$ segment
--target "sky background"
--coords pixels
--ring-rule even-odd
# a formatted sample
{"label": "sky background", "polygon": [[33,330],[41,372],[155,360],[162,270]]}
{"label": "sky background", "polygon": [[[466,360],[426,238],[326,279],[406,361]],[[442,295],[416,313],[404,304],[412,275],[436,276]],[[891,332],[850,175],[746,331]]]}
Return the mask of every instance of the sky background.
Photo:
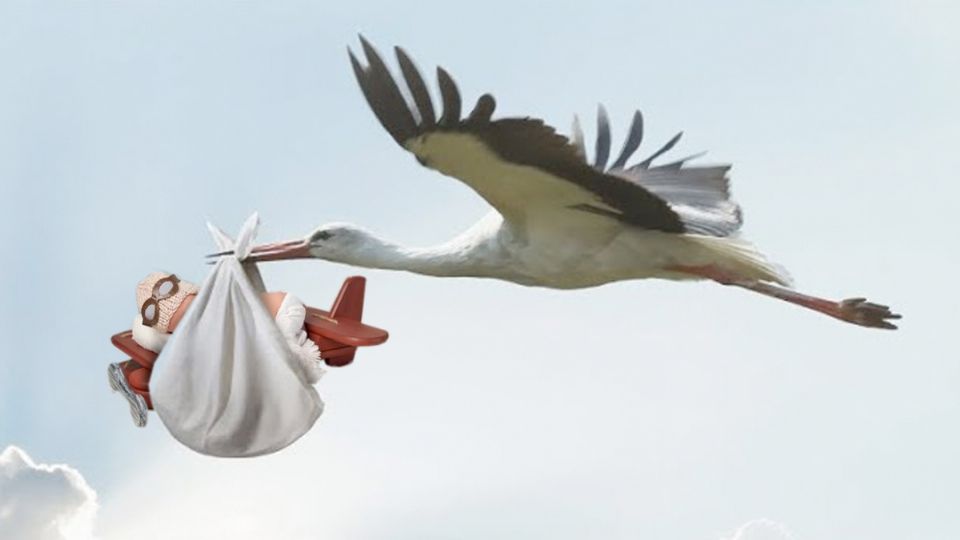
{"label": "sky background", "polygon": [[[100,506],[89,524],[98,539],[161,538],[405,539],[576,538],[692,540],[730,538],[753,519],[772,520],[766,538],[954,539],[960,536],[960,370],[955,335],[960,316],[956,144],[960,137],[959,7],[949,1],[541,3],[493,0],[480,4],[369,2],[2,2],[0,9],[0,448],[15,444],[37,463],[69,464]],[[107,389],[106,365],[123,359],[108,338],[131,325],[136,281],[158,268],[200,282],[208,269],[201,259],[213,246],[203,225],[207,218],[231,232],[258,209],[264,242],[301,236],[325,221],[352,221],[406,245],[430,245],[459,232],[488,211],[484,202],[461,184],[419,167],[379,126],[356,85],[345,53],[361,31],[384,51],[402,44],[427,74],[438,64],[450,71],[469,105],[484,91],[496,95],[499,115],[535,115],[566,132],[575,112],[590,130],[598,101],[608,106],[618,146],[635,107],[645,112],[648,150],[681,129],[687,134],[674,155],[710,150],[702,162],[733,163],[733,192],[745,210],[744,234],[792,272],[800,290],[836,297],[867,296],[905,314],[899,332],[862,329],[749,293],[707,284],[627,282],[581,291],[551,291],[483,280],[446,280],[305,261],[262,266],[267,284],[324,308],[348,274],[369,276],[365,319],[392,332],[388,344],[361,352],[353,365],[327,374],[318,387],[327,409],[312,431],[277,455],[248,460],[220,460],[195,454],[174,442],[154,415],[142,431],[131,424],[125,401]],[[0,466],[36,471],[10,450]],[[6,503],[42,493],[7,486]]]}

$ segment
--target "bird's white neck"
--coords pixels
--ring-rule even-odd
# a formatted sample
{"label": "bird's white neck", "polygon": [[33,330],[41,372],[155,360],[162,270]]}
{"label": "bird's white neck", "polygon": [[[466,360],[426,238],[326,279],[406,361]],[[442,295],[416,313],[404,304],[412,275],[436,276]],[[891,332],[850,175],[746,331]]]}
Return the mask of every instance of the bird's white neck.
{"label": "bird's white neck", "polygon": [[477,260],[471,257],[473,250],[473,244],[462,242],[459,238],[437,246],[422,248],[404,247],[382,239],[371,234],[366,236],[360,244],[336,254],[325,254],[324,258],[338,262],[363,267],[392,270],[400,270],[434,276],[478,276],[483,275]]}

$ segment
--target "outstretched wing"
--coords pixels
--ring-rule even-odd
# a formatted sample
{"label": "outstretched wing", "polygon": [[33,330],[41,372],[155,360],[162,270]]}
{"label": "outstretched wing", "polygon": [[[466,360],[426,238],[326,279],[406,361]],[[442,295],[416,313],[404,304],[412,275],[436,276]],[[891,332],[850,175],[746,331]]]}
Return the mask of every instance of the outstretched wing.
{"label": "outstretched wing", "polygon": [[633,130],[613,168],[605,170],[609,147],[609,125],[603,112],[600,118],[607,129],[599,131],[596,161],[592,166],[586,162],[581,133],[575,133],[573,142],[539,119],[527,118],[492,119],[495,103],[493,96],[484,94],[465,118],[461,116],[461,98],[455,83],[445,70],[437,68],[437,78],[443,107],[438,119],[427,85],[413,62],[401,48],[394,49],[405,86],[402,90],[377,51],[361,36],[367,67],[362,66],[351,50],[350,59],[359,84],[368,103],[380,122],[398,144],[414,154],[421,164],[464,182],[497,209],[512,226],[529,229],[548,221],[549,227],[568,216],[602,216],[605,223],[611,218],[634,227],[673,233],[692,232],[718,234],[719,228],[691,226],[684,220],[683,197],[677,196],[670,202],[677,190],[660,186],[670,180],[662,173],[674,165],[650,169],[649,160],[634,167],[624,168],[626,161],[639,145],[642,131]]}

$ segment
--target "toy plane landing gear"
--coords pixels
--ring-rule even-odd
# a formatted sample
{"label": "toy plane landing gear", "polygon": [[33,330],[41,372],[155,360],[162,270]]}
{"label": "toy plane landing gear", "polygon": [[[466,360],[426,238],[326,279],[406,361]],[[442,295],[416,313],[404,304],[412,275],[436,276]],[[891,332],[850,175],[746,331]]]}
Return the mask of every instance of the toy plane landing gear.
{"label": "toy plane landing gear", "polygon": [[[321,357],[328,366],[341,367],[350,364],[354,359],[358,347],[378,345],[388,340],[388,331],[361,323],[365,293],[365,277],[353,276],[345,280],[333,305],[329,311],[310,307],[306,308],[305,327],[309,338],[316,343],[321,353]],[[112,344],[131,358],[120,364],[124,377],[132,390],[144,398],[148,408],[152,409],[149,390],[149,382],[152,369],[158,354],[142,347],[133,340],[131,331],[127,330],[111,337]]]}

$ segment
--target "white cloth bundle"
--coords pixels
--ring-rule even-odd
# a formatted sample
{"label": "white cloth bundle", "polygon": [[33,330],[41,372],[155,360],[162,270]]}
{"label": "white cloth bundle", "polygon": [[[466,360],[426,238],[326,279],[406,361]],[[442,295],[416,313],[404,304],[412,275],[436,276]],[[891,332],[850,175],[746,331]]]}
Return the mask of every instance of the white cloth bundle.
{"label": "white cloth bundle", "polygon": [[[321,365],[322,361],[321,353],[317,344],[310,339],[304,326],[306,318],[306,306],[296,297],[290,294],[286,294],[283,299],[276,315],[275,320],[286,340],[288,345],[300,361],[310,383],[316,383],[325,372]],[[146,349],[156,353],[161,353],[171,334],[161,332],[150,326],[143,325],[142,315],[137,314],[132,323],[132,337],[137,344]]]}
{"label": "white cloth bundle", "polygon": [[310,429],[323,410],[323,405],[296,353],[291,350],[279,327],[262,302],[263,282],[254,263],[240,264],[249,254],[258,223],[255,213],[245,223],[236,242],[212,225],[208,225],[220,250],[233,250],[235,254],[219,258],[194,300],[158,358],[150,382],[152,404],[163,423],[176,439],[197,452],[220,457],[248,457],[272,453],[290,445]]}

